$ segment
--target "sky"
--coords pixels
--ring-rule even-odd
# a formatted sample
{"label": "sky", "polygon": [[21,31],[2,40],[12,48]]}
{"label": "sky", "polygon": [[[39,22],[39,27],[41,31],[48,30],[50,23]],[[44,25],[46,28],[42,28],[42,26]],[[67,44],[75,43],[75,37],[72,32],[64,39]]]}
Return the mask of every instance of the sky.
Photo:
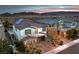
{"label": "sky", "polygon": [[64,5],[66,6],[62,5],[0,5],[0,14],[5,13],[5,12],[12,13],[25,12],[30,12],[36,10],[46,9],[53,8],[75,8],[79,9],[79,6],[78,5],[72,6]]}

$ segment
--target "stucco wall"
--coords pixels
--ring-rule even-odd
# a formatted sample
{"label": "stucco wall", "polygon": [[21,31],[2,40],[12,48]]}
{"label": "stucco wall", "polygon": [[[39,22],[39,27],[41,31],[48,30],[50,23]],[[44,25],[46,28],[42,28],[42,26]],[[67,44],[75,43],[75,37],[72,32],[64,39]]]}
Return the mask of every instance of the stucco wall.
{"label": "stucco wall", "polygon": [[20,33],[22,37],[26,37],[28,35],[25,34],[25,30],[31,29],[29,30],[31,30],[31,34],[35,34],[36,29],[32,28],[24,28],[26,29],[22,29],[20,32]]}
{"label": "stucco wall", "polygon": [[13,26],[13,31],[17,39],[21,40],[22,38],[21,34],[19,29],[15,28],[15,26]]}
{"label": "stucco wall", "polygon": [[[25,33],[25,29],[26,30],[30,29],[31,30],[31,34],[35,34],[37,29],[28,27],[29,28],[25,28],[21,30],[20,30],[16,28],[15,27],[14,25],[13,27],[13,31],[17,38],[20,40],[27,36]],[[38,28],[38,33],[41,32],[42,32],[42,28]]]}
{"label": "stucco wall", "polygon": [[42,28],[38,28],[38,32],[42,32],[44,30]]}

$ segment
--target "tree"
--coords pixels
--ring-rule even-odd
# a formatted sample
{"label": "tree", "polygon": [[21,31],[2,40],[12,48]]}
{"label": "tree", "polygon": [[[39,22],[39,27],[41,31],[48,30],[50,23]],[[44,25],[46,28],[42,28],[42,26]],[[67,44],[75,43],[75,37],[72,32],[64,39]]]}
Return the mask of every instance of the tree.
{"label": "tree", "polygon": [[29,42],[25,45],[26,47],[25,52],[28,54],[40,54],[42,51],[38,44],[36,43],[32,43],[34,42],[30,43]]}
{"label": "tree", "polygon": [[70,29],[72,30],[69,30],[65,33],[67,33],[67,37],[72,39],[73,40],[77,38],[78,34],[78,30],[74,29]]}
{"label": "tree", "polygon": [[6,18],[3,23],[3,24],[5,28],[5,29],[9,28],[11,24],[10,23]]}
{"label": "tree", "polygon": [[11,53],[12,51],[12,50],[9,46],[9,41],[7,39],[3,39],[5,40],[0,41],[0,53],[4,53],[2,54],[7,53]]}
{"label": "tree", "polygon": [[25,48],[23,42],[21,41],[16,41],[15,44],[17,49],[20,53],[24,53],[25,52]]}

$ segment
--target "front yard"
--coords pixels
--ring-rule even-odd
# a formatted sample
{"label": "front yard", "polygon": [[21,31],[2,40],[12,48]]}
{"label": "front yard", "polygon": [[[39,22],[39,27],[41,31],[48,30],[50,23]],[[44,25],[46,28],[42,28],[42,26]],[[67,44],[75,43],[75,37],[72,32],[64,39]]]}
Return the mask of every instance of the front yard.
{"label": "front yard", "polygon": [[[32,50],[31,52],[35,53],[33,52],[34,48],[33,50],[34,47],[35,49],[38,48],[42,51],[39,53],[45,53],[60,46],[67,43],[71,42],[72,41],[66,38],[64,38],[60,36],[57,37],[61,38],[54,41],[49,40],[51,39],[45,39],[45,41],[41,41],[43,40],[39,41],[40,39],[39,40],[36,38],[31,38],[31,40],[35,40],[30,42],[32,42],[31,45],[29,44],[30,40],[28,39],[24,41],[28,43],[25,44],[26,50],[28,47],[26,46],[29,46],[29,52],[32,48]],[[60,41],[64,41],[63,42],[61,45]],[[36,40],[37,40],[37,41],[36,42]],[[54,43],[53,44],[53,42],[54,42]],[[33,47],[30,47],[31,46]],[[30,50],[30,48],[31,48],[31,49]],[[37,54],[38,54],[38,53],[37,52]]]}

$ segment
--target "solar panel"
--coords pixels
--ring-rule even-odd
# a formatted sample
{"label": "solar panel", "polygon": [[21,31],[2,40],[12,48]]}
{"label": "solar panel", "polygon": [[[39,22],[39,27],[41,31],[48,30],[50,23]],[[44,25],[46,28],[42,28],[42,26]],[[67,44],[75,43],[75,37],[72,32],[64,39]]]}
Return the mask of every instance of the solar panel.
{"label": "solar panel", "polygon": [[17,25],[21,23],[23,20],[24,19],[16,19],[16,22],[15,22]]}

